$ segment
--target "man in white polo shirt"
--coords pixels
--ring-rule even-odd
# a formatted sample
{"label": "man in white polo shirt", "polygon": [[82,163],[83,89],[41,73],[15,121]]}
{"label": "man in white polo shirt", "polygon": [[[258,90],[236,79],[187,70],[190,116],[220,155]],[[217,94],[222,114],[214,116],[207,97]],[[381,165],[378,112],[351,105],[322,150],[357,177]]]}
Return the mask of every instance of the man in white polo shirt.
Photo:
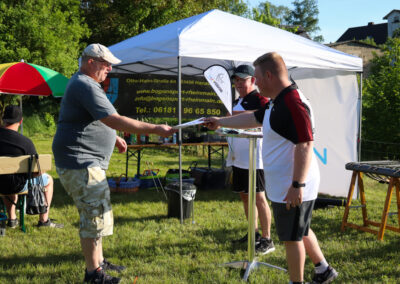
{"label": "man in white polo shirt", "polygon": [[261,56],[254,62],[256,82],[261,94],[272,99],[271,103],[264,108],[252,113],[245,113],[235,116],[224,118],[207,118],[204,123],[211,129],[216,129],[221,126],[228,127],[247,128],[263,126],[263,161],[266,180],[266,189],[268,197],[271,201],[273,210],[276,229],[280,240],[285,244],[290,283],[303,283],[305,256],[307,252],[315,266],[312,283],[328,283],[334,280],[339,274],[327,262],[320,248],[316,237],[310,226],[313,207],[318,192],[319,182],[319,170],[313,151],[313,117],[310,105],[296,85],[289,80],[287,69],[282,57],[274,51]]}

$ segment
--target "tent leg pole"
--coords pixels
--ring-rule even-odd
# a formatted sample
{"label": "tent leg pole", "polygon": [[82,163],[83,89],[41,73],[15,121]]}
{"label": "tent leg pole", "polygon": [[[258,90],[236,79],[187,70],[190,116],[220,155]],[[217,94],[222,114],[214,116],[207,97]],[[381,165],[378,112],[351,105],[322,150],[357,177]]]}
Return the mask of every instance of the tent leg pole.
{"label": "tent leg pole", "polygon": [[[183,224],[183,210],[182,179],[182,131],[180,128],[179,131],[178,141],[179,147],[179,181],[180,201],[180,223]],[[178,63],[178,94],[178,124],[181,124],[182,117],[181,108],[182,110],[181,101],[181,57],[179,56],[177,57]]]}
{"label": "tent leg pole", "polygon": [[[358,154],[358,162],[362,161],[361,160],[361,146],[362,122],[362,84],[363,76],[361,72],[360,71],[359,92],[359,124],[358,129],[358,150],[357,148]],[[357,186],[357,200],[359,200],[360,196],[359,197],[360,192]]]}
{"label": "tent leg pole", "polygon": [[363,76],[361,72],[360,71],[359,92],[359,116],[358,137],[358,162],[362,161],[361,160],[361,145],[362,119],[362,89],[363,85],[362,84]]}

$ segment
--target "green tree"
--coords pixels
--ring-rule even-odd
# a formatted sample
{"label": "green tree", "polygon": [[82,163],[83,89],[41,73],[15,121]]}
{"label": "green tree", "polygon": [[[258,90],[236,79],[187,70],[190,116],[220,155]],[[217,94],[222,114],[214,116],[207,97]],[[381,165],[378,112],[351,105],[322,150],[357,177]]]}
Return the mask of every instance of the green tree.
{"label": "green tree", "polygon": [[253,8],[252,19],[260,22],[274,26],[279,26],[286,25],[286,19],[290,13],[290,9],[287,7],[282,5],[278,5],[278,6],[273,4],[269,1],[266,1],[259,4],[257,8]]}
{"label": "green tree", "polygon": [[252,19],[256,21],[276,27],[277,27],[281,24],[281,20],[280,20],[278,15],[274,15],[274,8],[277,7],[267,1],[265,2],[260,4],[258,8],[253,8],[253,10]]}
{"label": "green tree", "polygon": [[81,48],[80,41],[89,35],[88,29],[81,17],[80,0],[23,0],[19,1],[7,0],[0,1],[0,62],[8,62],[19,61],[23,59],[27,62],[38,64],[51,68],[68,76],[75,72],[78,65],[77,61]]}
{"label": "green tree", "polygon": [[95,1],[82,1],[82,5],[87,24],[92,32],[92,34],[88,41],[91,43],[98,42],[108,46],[152,29],[213,9],[218,9],[240,15],[244,16],[248,15],[248,11],[247,4],[240,0],[113,0],[99,0]]}
{"label": "green tree", "polygon": [[382,56],[375,56],[372,62],[370,76],[364,80],[363,99],[363,128],[362,135],[363,139],[388,142],[393,143],[400,143],[400,121],[399,117],[400,111],[400,38],[389,38],[383,48],[384,52]]}
{"label": "green tree", "polygon": [[375,46],[377,46],[377,43],[376,45],[375,41],[372,37],[368,37],[362,40],[360,40],[360,42]]}
{"label": "green tree", "polygon": [[[89,35],[89,31],[86,25],[82,20],[81,15],[80,0],[22,0],[18,1],[10,0],[2,0],[0,3],[0,63],[17,62],[23,59],[27,62],[42,65],[55,70],[67,76],[69,76],[78,69],[78,59],[81,48],[81,40]],[[16,99],[8,95],[0,95],[0,112],[5,105]]]}
{"label": "green tree", "polygon": [[[312,36],[321,29],[318,26],[318,16],[319,12],[317,4],[317,0],[296,0],[292,2],[294,9],[290,13],[290,14],[285,17],[285,19],[288,25],[300,26],[307,32]],[[324,40],[321,35],[313,36],[313,40],[320,42]]]}
{"label": "green tree", "polygon": [[393,33],[392,37],[395,38],[400,38],[400,28],[397,28],[397,29],[393,31]]}

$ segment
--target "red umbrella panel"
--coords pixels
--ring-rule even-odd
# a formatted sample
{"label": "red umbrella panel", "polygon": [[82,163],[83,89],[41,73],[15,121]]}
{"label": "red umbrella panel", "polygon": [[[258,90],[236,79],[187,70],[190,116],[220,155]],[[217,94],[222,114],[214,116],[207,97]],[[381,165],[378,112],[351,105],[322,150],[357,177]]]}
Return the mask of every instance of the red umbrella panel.
{"label": "red umbrella panel", "polygon": [[39,65],[22,62],[10,63],[0,64],[0,93],[20,95],[48,96],[52,95],[55,97],[62,97],[69,79],[61,74],[51,69]]}

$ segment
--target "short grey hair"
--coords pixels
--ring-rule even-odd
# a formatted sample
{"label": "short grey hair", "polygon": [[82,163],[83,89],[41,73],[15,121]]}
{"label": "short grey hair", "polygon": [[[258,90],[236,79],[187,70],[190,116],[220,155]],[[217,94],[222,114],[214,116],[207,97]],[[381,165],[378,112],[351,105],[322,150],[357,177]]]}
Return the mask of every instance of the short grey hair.
{"label": "short grey hair", "polygon": [[273,75],[278,76],[284,72],[285,75],[287,72],[286,65],[282,58],[278,53],[274,52],[269,52],[259,57],[255,60],[253,64],[256,68],[257,65],[261,69],[263,76],[266,71],[270,71]]}

